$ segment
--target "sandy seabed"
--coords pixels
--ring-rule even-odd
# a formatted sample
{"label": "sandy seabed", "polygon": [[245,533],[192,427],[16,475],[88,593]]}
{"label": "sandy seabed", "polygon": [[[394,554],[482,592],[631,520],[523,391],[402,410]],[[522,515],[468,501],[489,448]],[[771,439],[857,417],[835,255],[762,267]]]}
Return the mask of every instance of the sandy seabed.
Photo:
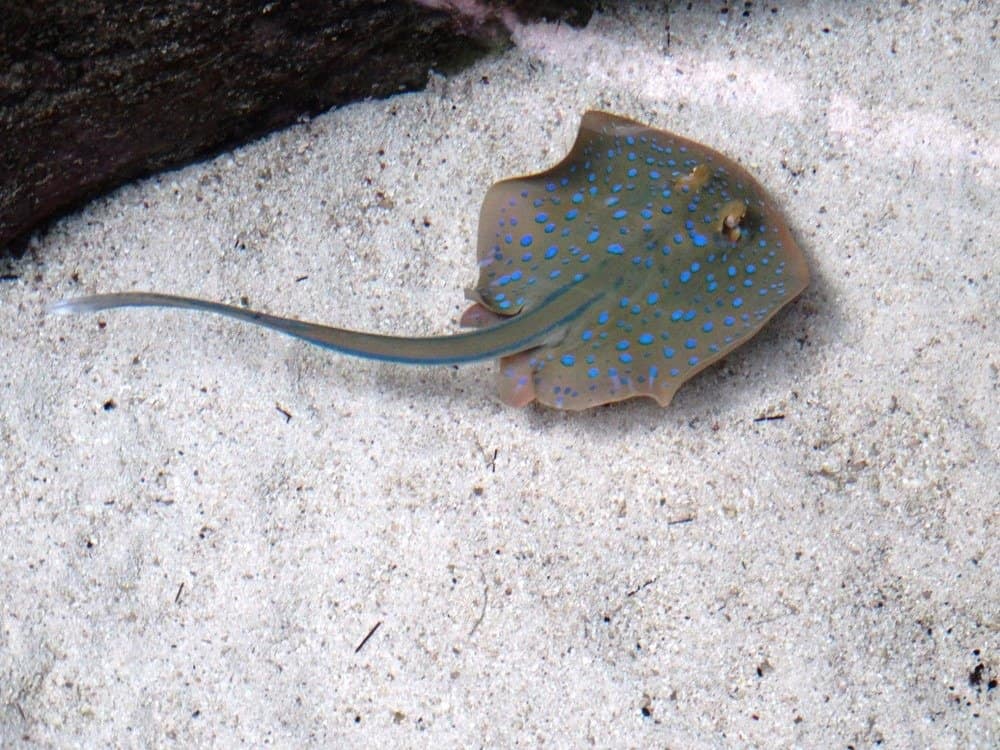
{"label": "sandy seabed", "polygon": [[[608,3],[585,30],[542,24],[517,31],[517,48],[413,94],[342,108],[210,161],[126,186],[54,225],[0,283],[0,475],[0,745],[9,746],[630,747],[997,747],[1000,624],[997,214],[1000,161],[1000,55],[990,3],[757,3],[748,18],[705,4],[669,15],[641,4]],[[569,148],[583,110],[605,108],[702,141],[740,160],[776,196],[808,257],[814,283],[748,345],[685,386],[667,410],[639,400],[577,414],[505,407],[496,399],[495,364],[429,370],[353,360],[222,318],[136,309],[72,318],[46,316],[46,304],[77,294],[142,288],[205,297],[358,329],[424,335],[452,332],[476,273],[474,249],[479,202],[492,181],[553,165]]]}

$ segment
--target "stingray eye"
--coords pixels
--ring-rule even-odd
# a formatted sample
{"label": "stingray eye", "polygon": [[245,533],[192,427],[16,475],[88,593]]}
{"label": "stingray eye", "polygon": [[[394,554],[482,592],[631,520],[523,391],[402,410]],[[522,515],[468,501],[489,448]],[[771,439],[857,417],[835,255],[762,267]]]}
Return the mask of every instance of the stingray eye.
{"label": "stingray eye", "polygon": [[702,163],[694,167],[687,173],[681,176],[675,181],[674,186],[675,191],[686,193],[695,193],[701,191],[708,183],[712,177],[712,173],[706,164]]}
{"label": "stingray eye", "polygon": [[735,243],[746,234],[748,223],[748,213],[746,204],[741,201],[731,201],[724,206],[720,212],[720,217],[716,229],[730,242]]}

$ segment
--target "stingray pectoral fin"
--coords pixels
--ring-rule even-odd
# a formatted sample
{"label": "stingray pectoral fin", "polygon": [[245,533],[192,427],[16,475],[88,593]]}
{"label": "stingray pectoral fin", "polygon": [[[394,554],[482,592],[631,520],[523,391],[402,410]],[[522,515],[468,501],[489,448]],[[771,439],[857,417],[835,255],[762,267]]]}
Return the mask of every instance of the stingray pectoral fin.
{"label": "stingray pectoral fin", "polygon": [[60,302],[49,308],[53,313],[84,313],[122,307],[166,307],[215,313],[274,330],[341,353],[372,359],[399,363],[433,365],[460,364],[502,357],[556,341],[565,335],[565,327],[598,300],[582,295],[581,290],[569,287],[557,291],[537,307],[489,328],[455,335],[420,338],[392,336],[360,332],[276,316],[243,308],[210,301],[163,294],[136,292],[81,297]]}

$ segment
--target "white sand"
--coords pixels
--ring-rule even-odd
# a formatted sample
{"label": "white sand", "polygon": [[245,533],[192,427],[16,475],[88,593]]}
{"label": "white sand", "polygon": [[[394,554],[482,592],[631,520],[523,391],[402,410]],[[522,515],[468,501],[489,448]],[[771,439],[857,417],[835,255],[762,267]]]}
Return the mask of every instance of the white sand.
{"label": "white sand", "polygon": [[[723,20],[715,7],[672,14],[669,52],[662,12],[614,10],[581,31],[554,25],[523,29],[517,49],[413,95],[347,107],[209,162],[127,186],[57,224],[14,269],[21,280],[1,283],[0,498],[0,745],[434,747],[996,747],[1000,660],[997,518],[998,457],[998,51],[988,2],[785,5]],[[811,289],[748,346],[683,388],[668,410],[641,400],[579,414],[505,408],[496,399],[492,365],[426,370],[351,360],[221,318],[148,310],[47,318],[43,306],[66,295],[142,288],[250,303],[271,311],[380,332],[452,332],[472,280],[478,203],[493,180],[550,166],[567,150],[583,110],[606,108],[704,141],[743,161],[780,200],[815,272]]]}

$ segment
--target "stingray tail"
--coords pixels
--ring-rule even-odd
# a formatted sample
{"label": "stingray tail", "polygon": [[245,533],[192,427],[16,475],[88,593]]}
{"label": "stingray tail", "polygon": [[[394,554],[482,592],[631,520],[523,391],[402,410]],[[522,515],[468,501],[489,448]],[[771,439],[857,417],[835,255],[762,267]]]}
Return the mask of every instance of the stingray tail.
{"label": "stingray tail", "polygon": [[271,329],[344,354],[396,363],[434,365],[461,364],[491,359],[527,350],[559,338],[570,321],[596,302],[571,288],[559,290],[533,310],[522,313],[492,327],[454,335],[419,338],[402,337],[360,332],[287,318],[211,301],[156,293],[133,292],[88,296],[60,301],[48,309],[55,314],[90,313],[120,307],[164,307],[215,313]]}

